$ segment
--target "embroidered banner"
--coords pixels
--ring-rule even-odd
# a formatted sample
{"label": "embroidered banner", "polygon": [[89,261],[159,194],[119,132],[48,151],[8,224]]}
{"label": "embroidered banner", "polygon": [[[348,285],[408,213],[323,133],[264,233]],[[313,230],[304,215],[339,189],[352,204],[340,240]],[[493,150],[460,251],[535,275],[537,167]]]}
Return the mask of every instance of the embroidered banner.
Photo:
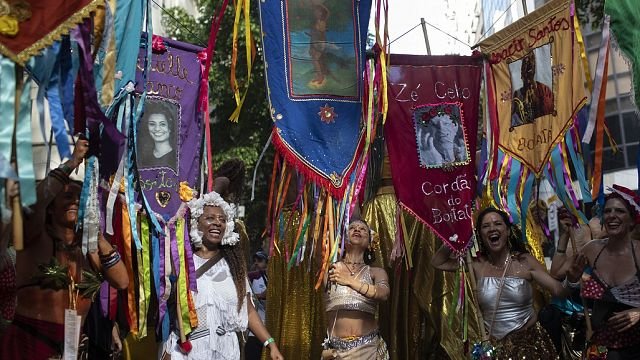
{"label": "embroidered banner", "polygon": [[93,0],[49,0],[45,1],[37,0],[20,0],[18,1],[1,1],[0,6],[0,52],[14,61],[22,65],[31,57],[38,54],[42,49],[49,46],[55,41],[59,39],[79,23],[105,1]]}
{"label": "embroidered banner", "polygon": [[355,165],[362,138],[361,122],[365,44],[371,4],[371,0],[266,0],[260,2],[267,80],[271,115],[274,122],[274,144],[279,151],[306,176],[328,189],[336,196],[342,196],[350,173]]}
{"label": "embroidered banner", "polygon": [[496,99],[488,105],[497,109],[498,128],[494,130],[499,146],[504,152],[517,159],[539,176],[542,172],[544,164],[548,162],[552,148],[562,140],[565,133],[572,124],[574,116],[586,101],[582,66],[579,47],[575,39],[574,23],[570,9],[570,2],[565,0],[554,0],[478,44],[488,57],[492,68],[487,80],[491,82],[494,92],[488,99]]}
{"label": "embroidered banner", "polygon": [[[185,181],[194,189],[199,175],[200,151],[203,131],[198,112],[198,99],[201,71],[201,64],[197,54],[204,49],[188,44],[154,36],[154,51],[152,55],[146,86],[147,94],[144,111],[137,128],[137,165],[140,176],[140,186],[153,211],[164,216],[165,220],[174,216],[182,203],[178,193],[180,182]],[[142,71],[146,49],[140,49],[137,70],[137,92],[141,93]]]}
{"label": "embroidered banner", "polygon": [[475,197],[475,159],[480,87],[482,70],[481,57],[392,55],[389,73],[389,118],[385,125],[385,134],[391,165],[393,183],[400,205],[428,226],[446,243],[453,249],[459,251],[465,249],[472,236],[472,202]]}

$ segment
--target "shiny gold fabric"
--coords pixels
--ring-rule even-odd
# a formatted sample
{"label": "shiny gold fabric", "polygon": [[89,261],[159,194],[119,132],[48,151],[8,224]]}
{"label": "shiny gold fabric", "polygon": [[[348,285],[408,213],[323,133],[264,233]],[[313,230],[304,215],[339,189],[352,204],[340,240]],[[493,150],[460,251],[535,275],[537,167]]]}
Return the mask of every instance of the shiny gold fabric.
{"label": "shiny gold fabric", "polygon": [[[285,241],[290,250],[293,246],[300,219],[300,213],[284,210],[285,224],[289,224],[289,217],[294,216],[283,237],[276,233],[277,242],[283,254],[273,253],[269,261],[268,272],[269,283],[267,290],[266,324],[267,328],[278,344],[279,348],[285,359],[320,359],[322,350],[321,344],[326,335],[326,330],[324,322],[324,307],[322,301],[322,290],[314,291],[317,267],[314,262],[309,271],[308,259],[299,266],[294,266],[288,271],[284,253]],[[268,359],[266,350],[263,354],[263,359]]]}
{"label": "shiny gold fabric", "polygon": [[538,322],[530,328],[525,330],[512,333],[499,341],[493,341],[492,343],[496,348],[496,353],[495,360],[519,360],[526,359],[549,360],[559,359],[554,346],[548,334]]}
{"label": "shiny gold fabric", "polygon": [[[390,278],[391,292],[389,300],[379,306],[379,324],[382,337],[386,340],[391,359],[468,359],[470,354],[465,354],[462,339],[462,317],[456,313],[449,324],[451,313],[454,293],[458,284],[455,280],[455,274],[435,270],[430,264],[431,258],[442,243],[424,225],[407,213],[402,212],[410,240],[406,243],[412,244],[413,268],[407,271],[404,260],[398,267],[388,262],[396,235],[395,217],[397,208],[395,195],[387,187],[363,207],[363,217],[380,236],[381,242],[381,252],[376,254],[378,266],[384,266]],[[469,323],[469,339],[478,338],[478,325],[474,307],[470,305],[467,319]]]}

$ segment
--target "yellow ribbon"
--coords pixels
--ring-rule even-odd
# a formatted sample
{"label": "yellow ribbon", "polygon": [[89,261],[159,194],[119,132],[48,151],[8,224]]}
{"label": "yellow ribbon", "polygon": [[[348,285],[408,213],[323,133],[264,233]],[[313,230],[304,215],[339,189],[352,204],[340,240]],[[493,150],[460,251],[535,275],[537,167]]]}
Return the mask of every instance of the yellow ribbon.
{"label": "yellow ribbon", "polygon": [[[240,0],[235,2],[236,8],[234,23],[233,36],[232,62],[231,67],[231,84],[237,106],[236,108],[230,117],[230,121],[237,122],[239,118],[240,112],[248,91],[251,76],[252,62],[252,41],[250,23],[250,0]],[[244,16],[245,32],[245,41],[247,72],[246,85],[242,96],[240,96],[239,86],[235,74],[237,59],[238,35],[238,31],[241,12]]]}
{"label": "yellow ribbon", "polygon": [[187,294],[189,287],[187,282],[188,272],[187,262],[185,257],[184,244],[184,235],[185,227],[184,229],[185,222],[184,218],[179,218],[176,222],[176,237],[180,263],[180,274],[178,278],[178,286],[177,290],[180,298],[180,314],[177,315],[182,317],[182,324],[184,333],[187,334],[191,332],[191,323],[189,305],[187,297]]}
{"label": "yellow ribbon", "polygon": [[135,295],[135,284],[132,263],[132,250],[131,246],[132,240],[131,226],[129,214],[126,204],[122,203],[122,232],[125,251],[125,263],[129,278],[129,285],[127,289],[128,307],[130,323],[130,329],[133,335],[137,337],[138,331],[138,315],[136,311],[137,310]]}
{"label": "yellow ribbon", "polygon": [[150,240],[149,223],[146,216],[140,216],[140,236],[142,247],[141,251],[137,251],[139,287],[139,291],[138,304],[139,308],[138,321],[138,334],[134,335],[134,339],[139,340],[147,336],[147,320],[150,298],[150,280],[151,282],[150,273],[149,238]]}

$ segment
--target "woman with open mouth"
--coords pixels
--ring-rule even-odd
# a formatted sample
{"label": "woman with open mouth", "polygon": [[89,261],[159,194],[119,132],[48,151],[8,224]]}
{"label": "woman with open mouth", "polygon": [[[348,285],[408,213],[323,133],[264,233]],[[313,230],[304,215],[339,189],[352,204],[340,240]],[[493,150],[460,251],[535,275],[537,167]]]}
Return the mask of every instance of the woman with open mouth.
{"label": "woman with open mouth", "polygon": [[[634,191],[614,184],[610,193],[606,196],[603,213],[603,224],[608,238],[589,242],[578,256],[577,260],[567,273],[567,279],[575,286],[581,286],[581,297],[593,300],[591,323],[594,331],[587,352],[595,358],[629,360],[640,359],[640,262],[640,245],[632,236],[634,227],[640,223],[640,198]],[[584,264],[589,264],[583,274]]]}
{"label": "woman with open mouth", "polygon": [[[543,360],[558,358],[555,348],[548,335],[538,321],[536,312],[533,306],[533,282],[548,290],[553,296],[566,297],[569,293],[566,283],[562,283],[551,277],[544,266],[528,253],[517,228],[513,227],[507,214],[497,209],[490,207],[480,212],[477,218],[476,233],[479,238],[480,254],[469,265],[474,274],[477,285],[476,293],[485,329],[484,340],[491,344],[494,353],[492,359],[525,359],[533,358]],[[432,264],[435,268],[446,271],[457,271],[459,266],[459,261],[448,247],[444,245],[433,255]]]}

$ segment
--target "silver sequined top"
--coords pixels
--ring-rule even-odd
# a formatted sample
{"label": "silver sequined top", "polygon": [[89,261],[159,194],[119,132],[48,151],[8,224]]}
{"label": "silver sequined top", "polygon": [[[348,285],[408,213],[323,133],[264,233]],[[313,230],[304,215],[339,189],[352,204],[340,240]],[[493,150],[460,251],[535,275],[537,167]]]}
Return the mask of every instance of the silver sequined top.
{"label": "silver sequined top", "polygon": [[[349,310],[353,310],[360,311],[374,315],[376,311],[376,301],[365,296],[348,286],[328,284],[328,291],[324,293],[325,299],[326,311]],[[371,277],[370,268],[367,264],[360,272],[359,277],[360,281],[371,286],[375,285]]]}
{"label": "silver sequined top", "polygon": [[[491,337],[501,339],[512,331],[519,329],[525,325],[534,314],[532,290],[530,283],[526,279],[515,277],[505,277],[497,312],[494,308],[497,302],[496,298],[498,295],[501,281],[501,277],[484,277],[480,279],[479,285],[478,300],[484,319],[486,331],[491,331]],[[495,313],[495,320],[491,328],[491,323]]]}

